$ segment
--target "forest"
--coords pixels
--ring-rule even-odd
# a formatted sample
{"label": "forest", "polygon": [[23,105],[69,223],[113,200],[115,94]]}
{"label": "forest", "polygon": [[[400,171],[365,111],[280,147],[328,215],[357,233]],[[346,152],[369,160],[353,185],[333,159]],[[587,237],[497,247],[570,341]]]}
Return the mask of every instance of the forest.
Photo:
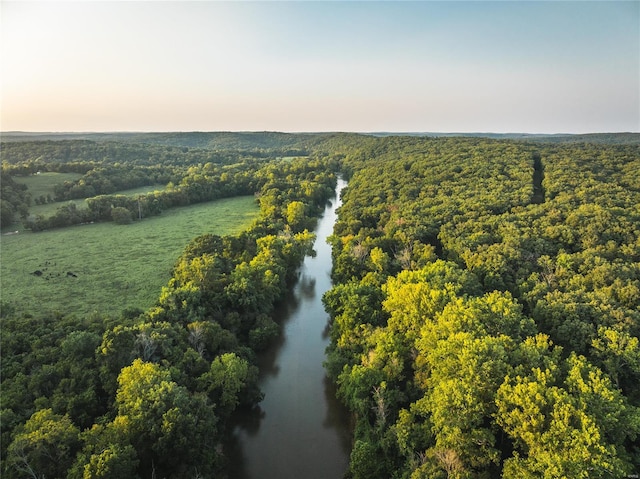
{"label": "forest", "polygon": [[632,477],[639,471],[640,380],[640,209],[640,150],[638,145],[608,145],[579,142],[560,144],[450,138],[432,139],[389,138],[356,148],[343,147],[343,168],[352,174],[332,240],[334,287],[323,299],[333,321],[326,369],[338,385],[338,394],[357,418],[349,473],[352,478],[565,478]]}
{"label": "forest", "polygon": [[[92,222],[132,223],[174,208],[242,195],[254,195],[261,211],[257,220],[239,235],[194,237],[174,264],[171,277],[151,309],[113,309],[82,316],[51,311],[22,311],[3,301],[1,313],[1,475],[8,478],[225,477],[225,459],[221,446],[234,411],[260,402],[256,356],[280,333],[272,312],[287,292],[305,255],[312,254],[314,221],[332,194],[338,174],[349,180],[332,238],[333,288],[322,298],[331,322],[325,368],[354,419],[353,441],[347,478],[556,478],[633,477],[640,469],[640,194],[640,135],[515,138],[450,137],[342,134],[218,133],[17,136],[2,137],[2,233],[21,227],[33,233]],[[57,184],[53,196],[33,198],[19,179],[42,172],[76,173],[77,179]],[[50,217],[31,215],[34,204],[62,203]],[[163,185],[162,189],[132,197],[117,193],[126,188]],[[84,198],[85,208],[64,202]]]}

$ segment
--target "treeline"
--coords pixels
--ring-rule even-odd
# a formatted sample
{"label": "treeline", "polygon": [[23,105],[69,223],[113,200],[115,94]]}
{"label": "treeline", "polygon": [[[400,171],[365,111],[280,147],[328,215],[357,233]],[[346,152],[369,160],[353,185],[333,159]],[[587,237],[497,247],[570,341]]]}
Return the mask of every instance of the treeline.
{"label": "treeline", "polygon": [[[157,214],[169,208],[259,192],[269,179],[267,173],[259,174],[260,170],[269,171],[265,166],[280,154],[279,150],[254,153],[243,151],[218,151],[180,147],[81,140],[3,142],[2,187],[2,225],[7,226],[21,219],[26,228],[37,231],[99,221],[116,221],[122,223]],[[81,177],[73,181],[65,181],[54,186],[53,195],[32,198],[26,189],[13,181],[13,177],[35,174],[39,172],[79,173]],[[73,203],[62,204],[52,216],[29,215],[30,205],[60,202],[86,198],[86,209]],[[158,184],[158,191],[134,196],[117,195],[118,191]],[[282,134],[290,144],[296,136]],[[266,145],[275,142],[267,133]],[[318,165],[310,157],[308,165]],[[334,170],[338,161],[332,160]]]}
{"label": "treeline", "polygon": [[[286,175],[284,181],[278,180],[273,168],[283,168],[279,166],[272,166],[262,161],[246,161],[241,163],[221,167],[210,163],[190,167],[184,172],[178,183],[169,182],[165,189],[135,196],[121,195],[100,195],[86,198],[86,208],[78,208],[74,203],[64,204],[58,208],[55,214],[49,217],[40,216],[28,217],[24,223],[27,228],[36,231],[98,221],[114,221],[121,224],[129,223],[134,220],[161,214],[166,209],[231,197],[255,194],[261,203],[275,202],[274,207],[279,207],[289,199],[282,196],[280,188],[287,188],[293,177]],[[316,204],[326,198],[327,192],[324,188],[318,188],[312,173],[311,179],[301,178],[297,187],[307,195],[307,201],[298,214],[303,215],[316,213]],[[298,160],[290,162],[288,167],[296,169],[303,161],[306,169],[321,171],[326,167],[315,160]]]}
{"label": "treeline", "polygon": [[[84,172],[81,165],[93,163],[106,166],[126,163],[141,166],[161,166],[192,165],[209,162],[222,164],[235,162],[239,154],[238,150],[216,150],[183,146],[159,145],[120,141],[112,139],[98,141],[78,139],[35,141],[1,141],[3,164],[11,166],[10,172],[14,174],[31,174],[41,171]],[[247,157],[252,156],[248,153],[242,154]]]}
{"label": "treeline", "polygon": [[16,183],[10,175],[5,175],[3,171],[0,186],[0,226],[7,226],[12,224],[21,217],[26,218],[28,214],[31,203],[31,195],[28,193],[26,185]]}
{"label": "treeline", "polygon": [[250,229],[237,236],[206,235],[193,239],[176,263],[171,280],[162,290],[156,305],[147,311],[127,310],[118,315],[108,311],[82,318],[52,314],[39,317],[2,307],[2,360],[2,477],[153,478],[221,477],[226,463],[221,448],[230,415],[240,406],[254,406],[260,399],[254,355],[280,333],[272,317],[274,305],[283,298],[304,256],[312,253],[313,235],[307,231],[335,188],[336,176],[327,162],[294,160],[268,163],[254,173],[243,172],[256,183],[261,210],[260,217]]}
{"label": "treeline", "polygon": [[81,178],[75,181],[67,181],[54,186],[54,201],[65,201],[74,199],[89,198],[95,196],[112,194],[119,191],[152,185],[165,185],[178,177],[179,171],[175,167],[170,168],[155,166],[141,166],[125,164],[112,166],[99,165],[88,168]]}
{"label": "treeline", "polygon": [[[230,151],[222,152],[218,151],[114,142],[97,142],[85,140],[2,142],[2,152],[2,225],[7,226],[21,219],[24,223],[29,217],[29,209],[32,204],[43,204],[115,194],[119,191],[140,187],[158,185],[161,190],[166,184],[177,185],[193,173],[190,168],[202,169],[202,174],[209,176],[223,174],[222,167],[233,168],[226,174],[235,173],[234,165],[240,164],[245,169],[256,171],[260,166],[259,156]],[[17,188],[13,181],[14,177],[34,175],[45,172],[76,173],[83,176],[73,181],[65,181],[54,186],[53,194],[33,198],[27,191],[21,197],[17,194],[26,188]],[[93,211],[62,205],[59,211],[51,218],[31,217],[26,226],[35,230],[67,226],[90,221],[101,221],[108,218],[98,218]],[[153,197],[147,201],[152,205],[165,204],[169,207],[185,203],[184,196],[195,196],[188,192],[181,193],[182,199],[173,192],[160,199]],[[228,196],[229,191],[207,196],[212,199]],[[151,206],[148,214],[158,214],[160,207]],[[124,198],[117,198],[114,203],[124,203]],[[221,181],[226,185],[233,182],[225,178]],[[183,183],[179,189],[185,190],[189,187]],[[136,205],[135,216],[141,216]]]}
{"label": "treeline", "polygon": [[[122,190],[146,186],[179,185],[181,190],[189,189],[188,185],[181,184],[192,168],[201,169],[200,174],[206,176],[232,174],[236,169],[258,169],[263,161],[281,158],[304,157],[319,151],[330,152],[334,138],[349,139],[353,142],[369,138],[363,135],[345,134],[293,134],[270,132],[219,132],[215,133],[194,132],[190,133],[38,134],[19,133],[3,134],[0,143],[2,154],[1,210],[0,226],[6,227],[29,217],[29,208],[33,205],[59,202],[105,195],[113,195]],[[33,197],[22,186],[11,182],[14,177],[34,175],[43,172],[75,173],[83,176],[74,181],[66,181],[55,186],[53,194]],[[27,226],[40,230],[99,220],[91,211],[64,204],[52,218],[32,217]],[[148,198],[150,212],[158,210],[154,205],[165,203],[171,205],[184,204],[184,196],[202,195],[199,191],[168,194],[160,201],[155,194]],[[114,206],[127,200],[118,197],[113,206],[126,208],[137,218],[140,213],[137,206]],[[212,199],[224,197],[227,193],[223,192],[207,196]],[[193,190],[202,190],[201,186],[195,186]],[[232,171],[219,171],[224,167]],[[228,180],[222,178],[222,183],[227,184]],[[103,215],[101,221],[110,219]],[[202,185],[202,177],[197,182]]]}
{"label": "treeline", "polygon": [[112,142],[137,145],[171,147],[223,151],[263,153],[267,156],[300,156],[310,145],[329,134],[323,133],[296,133],[270,132],[165,132],[143,133],[29,133],[14,132],[2,134],[1,140],[6,143],[15,142],[48,142],[77,141],[81,140],[99,143]]}
{"label": "treeline", "polygon": [[[160,213],[166,209],[235,196],[255,194],[269,181],[266,165],[280,154],[281,150],[257,150],[252,153],[248,151],[192,149],[187,147],[161,146],[131,143],[77,140],[3,142],[1,225],[8,226],[21,220],[26,228],[37,231],[97,221],[113,221],[124,223]],[[39,172],[78,173],[81,177],[73,181],[65,181],[54,186],[53,195],[32,198],[23,186],[13,181],[14,177],[35,174]],[[249,142],[255,136],[264,136],[263,145],[279,144],[285,153],[294,153],[288,147],[303,141],[295,135],[257,133],[242,141]],[[29,214],[30,205],[60,202],[85,198],[86,208],[70,203],[63,204],[49,217]],[[158,185],[158,191],[134,196],[118,195],[119,190]],[[174,136],[190,138],[189,134],[158,134],[157,142]],[[329,161],[335,170],[338,161],[324,156],[323,161]],[[319,165],[313,158],[308,158],[308,165],[315,168]],[[224,134],[202,134],[205,138],[216,137]],[[319,193],[310,195],[315,198]]]}
{"label": "treeline", "polygon": [[626,477],[640,468],[640,346],[640,146],[580,144],[554,145],[478,139],[387,138],[369,141],[358,146],[336,144],[351,175],[332,240],[335,286],[323,298],[332,320],[326,369],[338,385],[338,395],[354,414],[356,423],[348,477],[356,478],[569,478]]}
{"label": "treeline", "polygon": [[[254,161],[234,167],[222,169],[210,163],[203,166],[194,166],[173,177],[177,183],[170,181],[156,191],[138,195],[108,194],[91,195],[97,191],[116,191],[134,186],[136,180],[135,169],[128,183],[116,181],[113,176],[102,176],[102,169],[95,169],[76,182],[65,182],[55,188],[57,198],[65,198],[87,195],[85,208],[78,208],[75,203],[67,203],[60,206],[52,216],[46,217],[39,215],[27,217],[24,222],[25,226],[33,231],[39,231],[89,222],[110,221],[121,223],[128,223],[134,220],[161,214],[166,209],[229,197],[254,194],[260,190],[260,184],[257,173],[263,165]],[[141,184],[156,184],[168,178],[152,174],[151,176],[140,175]],[[105,183],[109,184],[108,189],[96,187]],[[93,176],[96,181],[85,181],[87,176]],[[127,174],[122,170],[123,178]]]}

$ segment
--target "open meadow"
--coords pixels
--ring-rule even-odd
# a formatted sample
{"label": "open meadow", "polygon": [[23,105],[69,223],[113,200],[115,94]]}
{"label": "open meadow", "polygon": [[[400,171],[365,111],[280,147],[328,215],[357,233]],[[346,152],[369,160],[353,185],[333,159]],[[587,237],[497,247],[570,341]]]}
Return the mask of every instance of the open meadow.
{"label": "open meadow", "polygon": [[81,315],[97,311],[118,315],[123,309],[133,307],[145,309],[151,306],[159,296],[161,288],[170,278],[173,265],[189,241],[199,235],[207,233],[222,235],[237,233],[248,227],[257,215],[258,207],[253,196],[243,196],[167,210],[162,215],[148,218],[125,225],[117,225],[111,222],[77,226],[36,233],[24,232],[14,235],[3,235],[0,241],[2,260],[0,266],[1,299],[10,303],[19,310],[36,314],[47,311],[57,311]]}
{"label": "open meadow", "polygon": [[[87,207],[85,198],[63,201],[59,201],[40,204],[36,204],[35,200],[40,197],[54,197],[54,190],[56,185],[60,185],[67,181],[75,181],[82,177],[80,174],[74,173],[42,172],[37,174],[26,176],[18,176],[14,177],[14,182],[26,185],[32,198],[32,203],[29,209],[29,213],[32,217],[40,215],[46,217],[53,216],[60,207],[73,203],[79,209],[83,209]],[[112,194],[129,196],[142,195],[155,191],[164,189],[164,185],[152,185],[118,191]],[[11,230],[23,230],[22,225],[16,224],[11,226]]]}
{"label": "open meadow", "polygon": [[64,183],[66,181],[75,181],[82,177],[82,175],[78,173],[44,172],[27,176],[14,176],[14,182],[26,185],[30,193],[34,199],[41,196],[54,195],[54,189],[55,185]]}
{"label": "open meadow", "polygon": [[[39,205],[32,205],[29,209],[30,215],[33,216],[41,215],[47,217],[54,215],[59,207],[74,203],[78,209],[86,209],[87,205],[86,198],[81,199],[69,200],[65,201],[48,203]],[[163,185],[152,185],[150,186],[146,186],[125,190],[121,190],[112,194],[117,195],[131,196],[142,195],[152,192],[165,189]]]}

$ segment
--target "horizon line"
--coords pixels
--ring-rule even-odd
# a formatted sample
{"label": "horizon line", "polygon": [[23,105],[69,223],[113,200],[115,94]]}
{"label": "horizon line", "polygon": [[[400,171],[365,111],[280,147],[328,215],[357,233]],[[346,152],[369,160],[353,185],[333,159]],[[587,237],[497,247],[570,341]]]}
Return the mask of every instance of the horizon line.
{"label": "horizon line", "polygon": [[10,130],[6,131],[0,130],[0,135],[13,134],[140,134],[195,133],[273,133],[296,134],[363,134],[367,135],[376,134],[420,135],[435,134],[458,135],[543,135],[582,135],[605,134],[640,134],[640,131],[599,131],[577,132],[541,132],[509,131],[505,132],[497,131],[431,131],[409,130],[373,130],[367,131],[345,130],[291,131],[279,130],[83,130],[51,130],[47,131],[27,130]]}

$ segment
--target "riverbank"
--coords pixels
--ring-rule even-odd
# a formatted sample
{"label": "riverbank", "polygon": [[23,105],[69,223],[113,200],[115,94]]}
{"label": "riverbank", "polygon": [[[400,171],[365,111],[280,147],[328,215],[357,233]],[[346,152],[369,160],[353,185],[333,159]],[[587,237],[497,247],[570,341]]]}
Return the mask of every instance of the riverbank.
{"label": "riverbank", "polygon": [[335,210],[341,205],[339,195],[347,182],[339,180],[336,190],[336,199],[327,206],[315,229],[316,239],[314,245],[316,257],[307,257],[300,269],[300,276],[290,297],[282,306],[276,319],[282,327],[282,337],[272,347],[259,357],[261,375],[259,385],[265,396],[260,406],[249,414],[239,416],[227,452],[230,463],[230,477],[242,479],[341,478],[348,467],[351,438],[348,413],[335,397],[335,391],[324,370],[325,350],[328,344],[327,327],[328,316],[322,303],[322,295],[332,286],[330,277],[332,265],[331,249],[326,240],[332,234],[337,215]]}

